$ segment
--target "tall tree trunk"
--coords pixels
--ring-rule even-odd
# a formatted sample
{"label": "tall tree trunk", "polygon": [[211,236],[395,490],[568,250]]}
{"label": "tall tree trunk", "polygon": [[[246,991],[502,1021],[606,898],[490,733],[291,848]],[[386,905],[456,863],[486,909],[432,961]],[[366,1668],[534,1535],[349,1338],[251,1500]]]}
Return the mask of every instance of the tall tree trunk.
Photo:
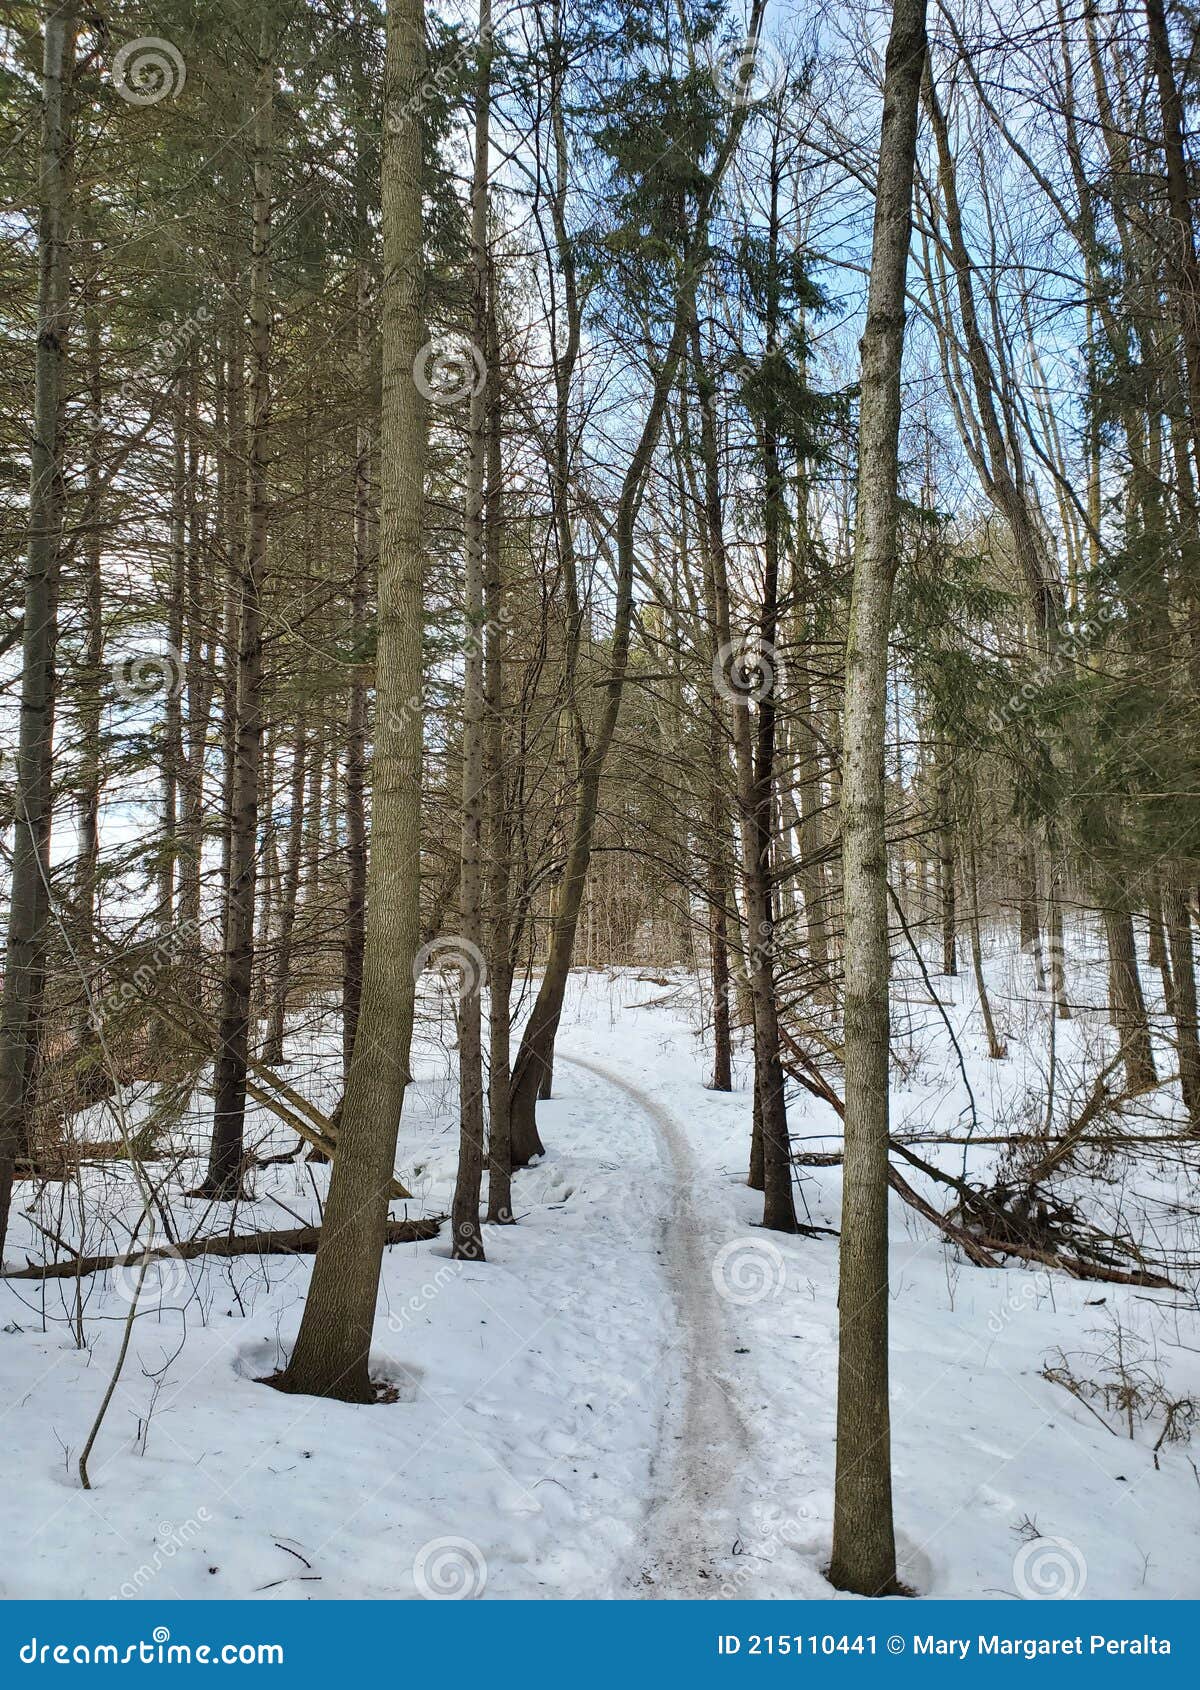
{"label": "tall tree trunk", "polygon": [[491,78],[491,0],[479,0],[479,62],[476,84],[471,229],[472,330],[481,378],[474,383],[470,399],[469,454],[465,508],[465,550],[462,816],[459,899],[464,957],[458,1001],[460,1121],[459,1159],[451,1212],[452,1254],[455,1259],[476,1260],[484,1258],[479,1212],[484,1152],[484,1089],[482,1049],[483,923],[482,843],[486,809],[484,656],[485,502],[491,399],[487,386],[488,326],[488,197]]}
{"label": "tall tree trunk", "polygon": [[37,1047],[37,1010],[44,973],[49,906],[48,883],[52,801],[51,773],[62,517],[62,387],[69,317],[71,95],[76,19],[73,4],[55,5],[47,14],[44,32],[42,83],[43,106],[40,152],[39,272],[36,312],[36,343],[19,727],[13,810],[15,826],[0,1032],[0,1256],[2,1260],[16,1158],[28,1133],[30,1092]]}
{"label": "tall tree trunk", "polygon": [[1119,897],[1117,888],[1110,883],[1103,912],[1109,955],[1110,1002],[1112,1022],[1118,1033],[1128,1090],[1135,1091],[1153,1085],[1156,1075],[1145,1005],[1137,965],[1136,946],[1131,913],[1123,903],[1111,901]]}
{"label": "tall tree trunk", "polygon": [[919,92],[926,59],[925,0],[894,0],[885,68],[882,123],[867,315],[861,350],[858,488],[853,581],[846,658],[842,810],[845,929],[845,1124],[839,1291],[839,1358],[832,1584],[861,1594],[882,1595],[897,1590],[891,1486],[888,1339],[889,958],[885,802],[886,688],[898,522],[898,454],[906,275],[910,235]]}
{"label": "tall tree trunk", "polygon": [[1192,1134],[1200,1133],[1200,1037],[1197,1026],[1197,996],[1191,923],[1187,900],[1178,872],[1173,869],[1164,874],[1163,903],[1171,967],[1170,973],[1172,988],[1170,1007],[1176,1027],[1182,1096]]}
{"label": "tall tree trunk", "polygon": [[[760,1096],[763,1155],[764,1227],[788,1233],[797,1231],[784,1078],[781,1059],[775,967],[776,933],[776,896],[772,872],[773,810],[776,709],[779,571],[784,508],[784,495],[775,400],[768,397],[763,421],[764,499],[763,593],[758,628],[760,658],[767,668],[757,705],[750,815],[754,854],[753,874],[758,916],[756,941],[762,952],[759,970],[762,992],[755,1047],[757,1086]],[[778,327],[778,275],[777,271],[779,175],[777,153],[771,159],[770,206],[767,230],[767,306],[764,326],[769,346],[775,346]]]}
{"label": "tall tree trunk", "polygon": [[250,288],[250,345],[252,362],[249,401],[246,547],[238,586],[237,671],[232,775],[230,784],[229,863],[224,927],[222,996],[214,1077],[214,1117],[205,1194],[226,1201],[238,1196],[241,1185],[247,1061],[253,978],[260,769],[262,754],[262,595],[268,544],[268,469],[272,327],[271,284],[272,137],[276,72],[264,27],[255,97],[253,237]]}
{"label": "tall tree trunk", "polygon": [[509,1095],[511,1080],[511,999],[513,979],[513,924],[510,909],[512,835],[506,800],[504,646],[508,614],[504,591],[502,535],[502,427],[500,358],[494,268],[490,272],[487,361],[492,387],[488,441],[487,498],[484,526],[485,548],[485,592],[484,661],[486,789],[486,859],[489,867],[487,968],[489,989],[488,1174],[488,1222],[506,1225],[513,1220],[511,1197],[512,1164]]}
{"label": "tall tree trunk", "polygon": [[[102,727],[104,696],[104,642],[101,513],[102,509],[103,399],[97,256],[88,277],[84,319],[86,345],[89,430],[83,511],[83,647],[78,711],[81,748],[78,805],[79,852],[75,880],[75,895],[79,925],[79,949],[89,960],[93,954],[97,915],[97,884],[100,856],[100,817],[102,786]],[[98,1037],[85,1001],[78,1028],[80,1055],[93,1052]]]}
{"label": "tall tree trunk", "polygon": [[414,969],[420,938],[420,825],[423,712],[411,706],[422,686],[422,517],[428,413],[412,372],[423,346],[422,99],[425,69],[424,0],[388,0],[382,179],[383,264],[382,315],[383,394],[379,448],[381,491],[375,759],[362,996],[321,1236],[295,1350],[279,1382],[284,1389],[358,1403],[373,1400],[369,1360],[397,1136],[409,1070],[415,992]]}
{"label": "tall tree trunk", "polygon": [[[283,1064],[285,1024],[293,953],[293,940],[301,867],[307,736],[307,701],[303,696],[291,747],[288,818],[281,891],[277,946],[271,983],[268,1022],[263,1049],[263,1061],[271,1067]],[[301,689],[307,677],[301,674]]]}
{"label": "tall tree trunk", "polygon": [[957,975],[956,916],[956,895],[954,839],[953,773],[949,762],[950,748],[943,743],[938,749],[938,761],[936,782],[937,810],[938,872],[941,912],[942,952],[942,973],[947,976]]}
{"label": "tall tree trunk", "polygon": [[970,936],[972,968],[987,1039],[989,1057],[994,1060],[1003,1059],[1008,1052],[997,1034],[985,981],[983,965],[976,846],[973,829],[968,835],[967,860]]}

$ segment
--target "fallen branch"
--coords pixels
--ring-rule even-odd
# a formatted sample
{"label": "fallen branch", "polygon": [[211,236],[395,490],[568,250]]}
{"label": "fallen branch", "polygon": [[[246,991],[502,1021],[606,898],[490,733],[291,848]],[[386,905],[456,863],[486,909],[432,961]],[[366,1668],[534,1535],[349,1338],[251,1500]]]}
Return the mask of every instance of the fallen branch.
{"label": "fallen branch", "polygon": [[[299,1228],[259,1232],[237,1236],[217,1235],[183,1242],[178,1245],[99,1256],[78,1257],[71,1260],[40,1265],[30,1263],[25,1269],[11,1270],[1,1276],[5,1279],[42,1279],[71,1277],[105,1271],[116,1267],[145,1264],[157,1260],[185,1260],[208,1256],[232,1257],[274,1254],[308,1254],[316,1252],[322,1229],[316,1225]],[[389,1245],[430,1239],[438,1235],[444,1216],[423,1219],[388,1221],[384,1242]]]}

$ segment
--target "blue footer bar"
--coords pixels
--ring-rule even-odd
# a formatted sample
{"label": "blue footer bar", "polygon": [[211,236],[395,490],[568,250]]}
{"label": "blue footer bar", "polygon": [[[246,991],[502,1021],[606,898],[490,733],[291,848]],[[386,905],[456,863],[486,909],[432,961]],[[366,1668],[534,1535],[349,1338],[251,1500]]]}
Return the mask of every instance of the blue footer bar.
{"label": "blue footer bar", "polygon": [[1146,1682],[1197,1686],[1200,1605],[1189,1602],[830,1601],[824,1602],[442,1602],[306,1603],[236,1602],[136,1604],[15,1602],[0,1606],[0,1683],[13,1686],[37,1677],[190,1676],[216,1671],[324,1690],[340,1690],[340,1674],[376,1670],[389,1687],[428,1674],[475,1677],[490,1687],[622,1686],[669,1681],[687,1687],[788,1681],[843,1687],[869,1683],[896,1686],[980,1680],[1049,1685]]}

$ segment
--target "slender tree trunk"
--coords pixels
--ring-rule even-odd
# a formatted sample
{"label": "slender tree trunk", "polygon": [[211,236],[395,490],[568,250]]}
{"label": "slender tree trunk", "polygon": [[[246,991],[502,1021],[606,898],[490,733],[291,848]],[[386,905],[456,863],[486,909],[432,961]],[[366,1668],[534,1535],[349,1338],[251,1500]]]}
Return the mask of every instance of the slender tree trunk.
{"label": "slender tree trunk", "polygon": [[247,1060],[253,983],[260,773],[263,727],[263,644],[261,603],[268,545],[268,464],[271,394],[272,307],[271,302],[271,247],[272,141],[275,70],[264,31],[255,100],[254,129],[254,216],[250,298],[250,340],[252,363],[249,402],[246,546],[238,588],[237,676],[229,825],[229,867],[224,929],[223,984],[214,1075],[214,1119],[205,1194],[227,1201],[237,1196],[241,1185]]}
{"label": "slender tree trunk", "polygon": [[858,485],[853,582],[846,658],[842,814],[845,927],[845,1126],[839,1292],[839,1358],[833,1552],[829,1576],[836,1587],[874,1596],[897,1590],[891,1484],[888,1337],[889,962],[885,801],[886,688],[898,525],[898,454],[906,275],[910,235],[919,92],[926,59],[925,0],[894,0],[883,90],[884,101],[867,314],[861,354]]}
{"label": "slender tree trunk", "polygon": [[[750,814],[754,857],[754,883],[759,919],[756,939],[762,954],[758,972],[762,987],[755,1055],[760,1102],[763,1155],[764,1227],[788,1233],[797,1231],[784,1078],[781,1060],[775,968],[776,932],[776,893],[772,877],[773,809],[777,672],[772,674],[757,704]],[[758,648],[773,672],[777,663],[779,570],[784,509],[784,491],[774,399],[768,399],[762,430],[764,469],[764,571]],[[778,277],[775,257],[778,243],[778,161],[772,155],[768,239],[766,335],[768,345],[775,345],[778,326]]]}
{"label": "slender tree trunk", "polygon": [[[103,413],[100,314],[96,299],[98,260],[88,280],[88,296],[84,311],[89,412],[89,434],[82,519],[84,572],[83,593],[83,646],[78,713],[81,747],[78,809],[79,853],[75,881],[75,893],[80,931],[79,947],[87,958],[93,954],[97,915],[97,884],[100,856],[100,813],[103,775],[101,741],[104,693],[104,643],[101,514],[102,507]],[[98,1037],[85,1000],[78,1026],[79,1054],[93,1053]],[[88,1086],[100,1083],[101,1075],[86,1080]]]}
{"label": "slender tree trunk", "polygon": [[979,903],[977,862],[975,838],[972,832],[968,839],[967,862],[971,958],[975,983],[987,1039],[989,1057],[994,1060],[1003,1059],[1008,1053],[997,1033],[984,977]]}
{"label": "slender tree trunk", "polygon": [[937,820],[938,866],[941,912],[942,948],[942,973],[947,976],[955,976],[957,972],[955,859],[954,850],[953,774],[949,764],[949,746],[939,746],[936,786],[938,815]]}
{"label": "slender tree trunk", "polygon": [[1191,923],[1186,896],[1178,874],[1170,870],[1164,878],[1163,899],[1168,944],[1170,953],[1172,990],[1170,1008],[1175,1022],[1178,1045],[1181,1091],[1192,1134],[1200,1133],[1200,1038],[1197,1026],[1197,996]]}
{"label": "slender tree trunk", "polygon": [[465,627],[460,905],[464,959],[458,1005],[460,1118],[459,1160],[451,1213],[452,1255],[457,1259],[480,1260],[484,1254],[479,1219],[485,1126],[482,1036],[483,936],[483,833],[487,804],[484,667],[485,501],[491,398],[487,390],[488,322],[488,198],[491,79],[491,0],[479,0],[479,63],[475,94],[474,153],[471,229],[472,337],[484,379],[475,382],[470,401],[469,456],[465,511]]}
{"label": "slender tree trunk", "polygon": [[408,1079],[415,996],[414,966],[420,939],[420,827],[423,712],[411,706],[422,688],[422,523],[428,414],[412,373],[423,344],[422,99],[425,70],[424,0],[388,0],[382,180],[384,267],[382,290],[383,397],[379,448],[381,494],[375,758],[362,997],[320,1242],[295,1350],[279,1384],[285,1389],[359,1403],[373,1400],[369,1360],[399,1122]]}
{"label": "slender tree trunk", "polygon": [[[1149,1030],[1138,969],[1132,916],[1124,905],[1107,902],[1103,912],[1109,955],[1109,974],[1112,1021],[1118,1032],[1128,1090],[1135,1091],[1153,1085],[1156,1077]],[[1105,895],[1110,901],[1116,893],[1111,887]]]}
{"label": "slender tree trunk", "polygon": [[[301,867],[307,732],[306,701],[303,697],[292,742],[288,805],[288,818],[278,924],[278,939],[271,986],[268,1022],[263,1051],[263,1061],[271,1067],[283,1064],[285,1024],[292,964],[294,931]],[[306,680],[302,674],[301,688]]]}
{"label": "slender tree trunk", "polygon": [[504,583],[501,382],[495,270],[489,267],[487,366],[492,384],[487,447],[487,501],[485,511],[484,670],[486,797],[485,829],[489,903],[487,969],[489,990],[488,1169],[488,1222],[500,1224],[512,1223],[511,1181],[512,1161],[509,1098],[511,1079],[511,1000],[514,970],[511,895],[511,832],[506,795],[505,752],[505,637],[508,618]]}
{"label": "slender tree trunk", "polygon": [[52,813],[51,767],[54,721],[58,596],[62,526],[62,387],[69,319],[71,80],[77,15],[71,3],[49,10],[44,29],[42,84],[43,106],[40,151],[39,275],[36,314],[36,342],[19,729],[13,807],[15,825],[0,1031],[0,1256],[2,1260],[16,1158],[28,1134],[30,1094],[37,1044],[37,1008],[44,976],[49,904],[47,884]]}

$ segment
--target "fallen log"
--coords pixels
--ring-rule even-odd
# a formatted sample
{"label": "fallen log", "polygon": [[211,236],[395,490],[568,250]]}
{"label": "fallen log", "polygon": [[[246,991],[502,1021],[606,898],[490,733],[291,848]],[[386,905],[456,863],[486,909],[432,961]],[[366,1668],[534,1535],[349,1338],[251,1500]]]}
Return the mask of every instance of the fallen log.
{"label": "fallen log", "polygon": [[[288,1255],[314,1253],[320,1241],[321,1229],[318,1225],[238,1235],[221,1234],[160,1247],[101,1256],[88,1256],[42,1265],[30,1263],[25,1268],[6,1271],[0,1278],[14,1280],[78,1277],[123,1266],[140,1266],[146,1260],[186,1260],[209,1256],[232,1257],[273,1254]],[[426,1240],[437,1236],[445,1216],[412,1220],[388,1221],[385,1236],[386,1245]]]}

